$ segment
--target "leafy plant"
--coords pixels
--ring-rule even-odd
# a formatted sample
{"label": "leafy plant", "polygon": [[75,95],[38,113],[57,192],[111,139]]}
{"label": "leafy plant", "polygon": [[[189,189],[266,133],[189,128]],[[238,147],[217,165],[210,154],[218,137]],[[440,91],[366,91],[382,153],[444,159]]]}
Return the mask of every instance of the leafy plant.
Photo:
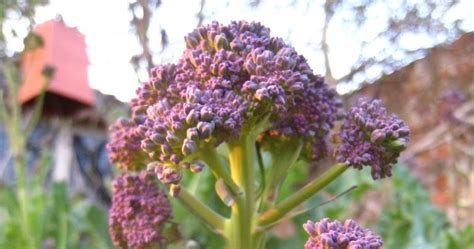
{"label": "leafy plant", "polygon": [[103,210],[82,199],[73,199],[66,184],[62,182],[47,183],[47,177],[51,164],[51,156],[47,148],[43,149],[39,161],[34,163],[35,174],[27,174],[31,167],[27,167],[27,140],[39,119],[45,90],[52,75],[46,75],[43,91],[38,98],[29,123],[24,123],[22,110],[17,98],[18,90],[16,71],[13,66],[7,65],[5,73],[7,77],[9,95],[0,92],[0,120],[5,125],[9,139],[15,171],[15,185],[7,185],[0,187],[0,248],[34,249],[38,248],[112,248],[107,232],[107,213]]}

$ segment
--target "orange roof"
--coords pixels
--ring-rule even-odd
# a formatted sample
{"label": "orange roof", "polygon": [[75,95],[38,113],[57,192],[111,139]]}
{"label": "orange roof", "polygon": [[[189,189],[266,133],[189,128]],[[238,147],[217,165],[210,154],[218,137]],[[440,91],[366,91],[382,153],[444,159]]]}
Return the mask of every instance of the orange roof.
{"label": "orange roof", "polygon": [[45,79],[41,72],[45,66],[53,66],[55,70],[53,77],[46,91],[89,106],[94,105],[94,93],[89,86],[87,73],[88,61],[84,36],[75,28],[67,27],[62,20],[51,20],[35,27],[35,32],[43,38],[43,46],[34,50],[25,52],[22,61],[22,71],[24,80],[19,92],[19,97],[22,104],[27,102],[38,96],[45,83]]}

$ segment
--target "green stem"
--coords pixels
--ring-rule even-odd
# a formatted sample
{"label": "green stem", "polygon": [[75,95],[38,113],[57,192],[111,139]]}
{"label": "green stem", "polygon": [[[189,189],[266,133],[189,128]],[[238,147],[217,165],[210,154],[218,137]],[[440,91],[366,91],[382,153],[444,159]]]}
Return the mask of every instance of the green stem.
{"label": "green stem", "polygon": [[200,156],[212,171],[216,178],[222,178],[226,184],[235,195],[239,194],[241,191],[238,185],[234,181],[224,166],[224,162],[217,152],[216,149],[206,144],[201,150]]}
{"label": "green stem", "polygon": [[348,167],[346,164],[340,163],[334,165],[329,169],[322,175],[312,181],[283,201],[267,211],[261,215],[258,219],[258,226],[265,226],[274,223],[283,217],[289,212],[302,203],[318,192],[330,183],[336,178],[342,174]]}
{"label": "green stem", "polygon": [[238,249],[245,248],[252,249],[252,236],[254,225],[254,217],[256,204],[254,190],[256,156],[255,143],[256,137],[250,135],[246,135],[239,138],[228,143],[229,147],[229,158],[232,178],[243,191],[243,199],[238,198],[232,208],[232,214],[230,222],[227,227],[226,234],[228,241],[228,249]]}
{"label": "green stem", "polygon": [[294,140],[286,142],[280,146],[271,148],[272,159],[272,163],[268,170],[269,170],[269,174],[266,187],[264,191],[262,201],[261,199],[260,211],[264,211],[273,205],[278,195],[279,187],[282,181],[285,177],[287,175],[288,171],[298,158],[300,154],[303,144],[301,140],[297,139],[298,140]]}
{"label": "green stem", "polygon": [[222,233],[224,229],[224,224],[226,223],[226,219],[206,205],[189,193],[184,189],[181,189],[180,194],[179,192],[178,198],[192,213],[196,215],[208,224],[218,233]]}

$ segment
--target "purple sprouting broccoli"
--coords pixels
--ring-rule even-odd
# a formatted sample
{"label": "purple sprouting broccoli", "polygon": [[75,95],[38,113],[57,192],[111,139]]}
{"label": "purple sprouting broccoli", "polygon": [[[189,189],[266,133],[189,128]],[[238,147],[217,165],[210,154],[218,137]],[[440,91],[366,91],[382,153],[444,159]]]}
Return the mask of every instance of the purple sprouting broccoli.
{"label": "purple sprouting broccoli", "polygon": [[[152,70],[150,80],[137,90],[138,97],[131,101],[133,116],[146,116],[142,126],[147,128],[141,146],[155,166],[159,163],[158,177],[176,185],[181,170],[189,168],[189,164],[198,164],[197,157],[203,147],[213,148],[224,142],[240,136],[244,133],[256,132],[262,145],[284,137],[295,137],[304,143],[305,153],[309,158],[318,159],[327,154],[326,143],[322,142],[334,124],[340,104],[335,91],[327,85],[322,77],[314,75],[304,57],[297,54],[294,48],[284,43],[282,39],[271,37],[269,29],[258,23],[239,21],[224,26],[216,22],[204,27],[200,27],[185,37],[187,47],[178,63],[162,65]],[[163,170],[169,167],[173,170]]]}
{"label": "purple sprouting broccoli", "polygon": [[112,205],[109,214],[109,232],[114,245],[119,248],[150,248],[163,242],[164,240],[161,230],[167,220],[171,219],[172,215],[171,207],[165,192],[157,187],[154,176],[147,171],[143,171],[138,175],[133,175],[125,174],[114,179],[113,184],[113,192]]}
{"label": "purple sprouting broccoli", "polygon": [[[118,247],[147,247],[159,242],[162,238],[160,231],[163,222],[172,215],[166,197],[149,178],[152,173],[163,183],[169,185],[171,195],[176,197],[219,234],[225,237],[229,248],[259,248],[264,245],[262,233],[272,225],[279,222],[298,206],[319,191],[351,166],[360,169],[365,165],[371,165],[373,179],[391,176],[391,167],[408,142],[409,128],[395,115],[389,115],[380,102],[363,100],[347,114],[339,134],[340,142],[334,150],[338,163],[280,202],[275,203],[279,188],[291,168],[299,158],[315,161],[330,154],[328,134],[340,116],[341,103],[335,91],[331,89],[321,76],[315,75],[304,58],[281,39],[270,36],[270,30],[259,23],[241,21],[223,25],[216,22],[198,28],[185,37],[186,49],[177,63],[161,65],[152,70],[150,80],[137,90],[137,97],[131,101],[132,118],[119,120],[112,127],[111,141],[108,147],[111,160],[124,170],[135,171],[146,169],[145,177],[124,175],[114,182],[114,197],[110,220],[110,234]],[[343,225],[326,219],[315,224],[310,221],[304,225],[310,236],[305,248],[379,248],[383,243],[381,238],[349,221]],[[217,178],[216,192],[226,205],[231,206],[230,218],[223,217],[180,186],[183,170],[200,173],[206,164]],[[256,168],[260,168],[261,193],[256,194]]]}
{"label": "purple sprouting broccoli", "polygon": [[123,170],[136,171],[143,169],[146,165],[148,160],[148,155],[142,150],[143,144],[142,144],[145,133],[142,123],[144,122],[144,116],[138,115],[130,119],[121,118],[111,125],[110,130],[111,135],[110,142],[106,145],[109,152],[109,160],[116,163],[119,168]]}
{"label": "purple sprouting broccoli", "polygon": [[365,165],[372,166],[371,174],[374,179],[384,178],[392,174],[391,170],[392,164],[396,163],[400,153],[405,147],[409,140],[409,129],[405,123],[395,114],[388,114],[380,100],[376,100],[370,101],[366,99],[361,99],[358,104],[349,111],[342,125],[339,136],[341,141],[336,150],[336,160],[354,167],[360,169]]}
{"label": "purple sprouting broccoli", "polygon": [[305,249],[377,249],[382,247],[383,243],[382,238],[371,231],[358,226],[352,219],[346,220],[343,224],[338,221],[332,221],[327,218],[325,218],[317,222],[307,221],[303,226],[304,230],[310,235],[305,245]]}

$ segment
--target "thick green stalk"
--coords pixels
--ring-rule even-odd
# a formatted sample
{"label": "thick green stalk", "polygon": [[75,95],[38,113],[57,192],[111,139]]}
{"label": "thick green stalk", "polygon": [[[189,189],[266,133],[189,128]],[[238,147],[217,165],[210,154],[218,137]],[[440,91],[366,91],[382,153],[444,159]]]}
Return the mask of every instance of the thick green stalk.
{"label": "thick green stalk", "polygon": [[255,177],[254,173],[256,160],[255,141],[256,137],[248,135],[239,138],[228,143],[229,147],[229,158],[232,178],[243,191],[243,198],[239,198],[232,207],[232,212],[230,221],[226,228],[226,235],[228,242],[228,249],[238,249],[245,248],[252,249],[252,236],[255,223],[254,218],[256,207],[255,192]]}
{"label": "thick green stalk", "polygon": [[286,199],[281,202],[274,207],[268,210],[264,213],[258,218],[258,226],[265,226],[276,222],[296,207],[311,197],[334,180],[336,178],[342,174],[348,167],[346,164],[340,163],[334,165],[329,169],[322,175],[309,183]]}
{"label": "thick green stalk", "polygon": [[192,213],[196,215],[208,224],[218,233],[222,233],[224,229],[224,226],[227,220],[219,214],[213,210],[189,193],[185,189],[181,189],[179,193],[178,198]]}
{"label": "thick green stalk", "polygon": [[217,152],[216,149],[206,144],[201,150],[200,156],[209,167],[218,180],[221,177],[226,184],[234,194],[239,194],[241,191],[238,185],[234,181],[231,177],[229,173],[224,166],[224,163]]}

